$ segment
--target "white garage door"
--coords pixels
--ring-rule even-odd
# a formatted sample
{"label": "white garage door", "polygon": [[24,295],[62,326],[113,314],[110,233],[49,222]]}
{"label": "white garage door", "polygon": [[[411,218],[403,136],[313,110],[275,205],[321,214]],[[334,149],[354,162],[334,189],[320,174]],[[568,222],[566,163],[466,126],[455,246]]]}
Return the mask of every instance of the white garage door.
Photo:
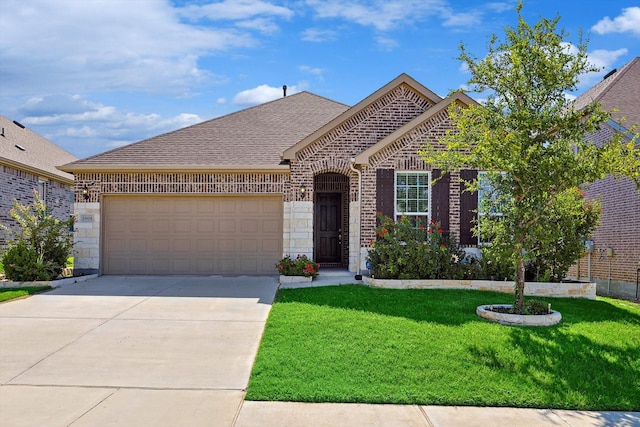
{"label": "white garage door", "polygon": [[283,205],[281,196],[104,196],[102,209],[103,215],[102,274],[140,275],[179,274],[212,275],[217,274],[242,275],[277,274],[274,265],[282,256],[282,229]]}

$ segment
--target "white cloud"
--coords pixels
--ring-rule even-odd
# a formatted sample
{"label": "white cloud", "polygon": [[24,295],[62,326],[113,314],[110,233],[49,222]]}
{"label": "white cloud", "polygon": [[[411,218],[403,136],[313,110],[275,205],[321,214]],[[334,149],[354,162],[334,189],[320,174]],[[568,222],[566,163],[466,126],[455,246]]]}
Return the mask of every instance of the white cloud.
{"label": "white cloud", "polygon": [[474,7],[466,7],[464,12],[455,12],[445,0],[375,0],[371,1],[361,0],[306,0],[306,4],[312,8],[318,18],[339,18],[365,26],[371,26],[380,31],[388,31],[398,27],[412,24],[430,17],[436,17],[441,25],[448,27],[467,27],[479,24],[486,11],[501,13],[514,7],[508,2],[491,3]]}
{"label": "white cloud", "polygon": [[301,71],[309,73],[319,77],[321,77],[325,70],[321,68],[315,67],[311,67],[306,65],[302,65],[297,68]]}
{"label": "white cloud", "polygon": [[322,42],[333,41],[337,39],[338,34],[336,31],[332,30],[319,29],[315,28],[311,28],[302,32],[302,40],[310,42]]}
{"label": "white cloud", "polygon": [[221,97],[216,100],[216,103],[222,105],[222,104],[226,104],[226,98],[222,97]]}
{"label": "white cloud", "polygon": [[180,15],[193,19],[207,18],[211,20],[242,20],[259,16],[272,16],[284,18],[290,18],[294,15],[293,11],[285,7],[276,5],[260,0],[225,0],[223,1],[199,6],[197,5],[190,5],[180,10]]}
{"label": "white cloud", "polygon": [[434,15],[442,11],[445,3],[441,0],[400,0],[392,1],[376,0],[372,2],[357,0],[348,1],[342,0],[306,0],[307,5],[312,7],[319,18],[341,18],[365,26],[372,26],[378,30],[383,31],[389,30],[396,26],[413,22],[421,16]]}
{"label": "white cloud", "polygon": [[166,132],[201,122],[202,118],[196,114],[184,113],[166,117],[156,113],[143,113],[121,110],[113,106],[92,102],[78,95],[51,95],[44,97],[33,97],[17,110],[25,116],[21,121],[40,134],[80,157],[95,153],[111,147],[120,146]]}
{"label": "white cloud", "polygon": [[241,28],[258,31],[265,34],[269,34],[276,33],[279,29],[278,25],[270,19],[262,18],[251,19],[253,20],[239,21],[236,25]]}
{"label": "white cloud", "polygon": [[607,16],[595,24],[591,29],[599,34],[618,33],[630,32],[640,37],[640,7],[634,6],[622,10],[622,14],[614,18],[613,20]]}
{"label": "white cloud", "polygon": [[256,42],[249,33],[235,29],[194,26],[180,22],[178,9],[163,1],[95,0],[90,1],[60,0],[53,2],[49,0],[4,0],[0,23],[2,30],[0,43],[3,59],[0,63],[0,72],[3,82],[1,90],[4,95],[27,95],[48,92],[51,87],[63,92],[109,91],[114,90],[162,92],[176,94],[189,93],[193,85],[204,83],[215,84],[221,79],[211,72],[201,69],[198,64],[200,57],[239,47],[253,46]]}
{"label": "white cloud", "polygon": [[379,36],[377,37],[376,38],[376,42],[379,48],[386,51],[391,51],[397,47],[398,47],[399,43],[394,39],[387,37]]}
{"label": "white cloud", "polygon": [[442,23],[443,26],[448,27],[467,27],[480,24],[482,13],[479,11],[474,11],[462,13],[456,13],[446,10],[442,15],[444,20]]}
{"label": "white cloud", "polygon": [[[234,105],[247,106],[257,105],[284,97],[283,96],[283,87],[274,87],[264,84],[251,89],[248,89],[240,92],[234,96],[232,102]],[[297,85],[287,86],[287,95],[291,95],[306,90],[308,86],[306,82],[302,82]]]}

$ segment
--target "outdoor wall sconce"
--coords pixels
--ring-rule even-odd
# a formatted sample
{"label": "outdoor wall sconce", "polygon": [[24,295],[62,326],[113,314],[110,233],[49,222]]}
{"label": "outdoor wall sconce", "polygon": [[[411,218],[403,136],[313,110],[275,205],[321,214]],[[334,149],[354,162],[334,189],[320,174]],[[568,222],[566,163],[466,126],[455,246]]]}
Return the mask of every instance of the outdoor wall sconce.
{"label": "outdoor wall sconce", "polygon": [[306,194],[306,188],[304,184],[300,187],[300,196],[303,200],[305,198]]}
{"label": "outdoor wall sconce", "polygon": [[82,194],[84,199],[87,200],[90,198],[88,188],[86,184],[82,187]]}

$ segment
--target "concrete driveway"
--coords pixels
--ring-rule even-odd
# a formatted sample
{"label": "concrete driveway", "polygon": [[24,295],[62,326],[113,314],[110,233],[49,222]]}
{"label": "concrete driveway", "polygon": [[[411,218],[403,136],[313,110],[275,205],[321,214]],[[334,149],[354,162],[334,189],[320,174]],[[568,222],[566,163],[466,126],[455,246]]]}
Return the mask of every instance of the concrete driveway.
{"label": "concrete driveway", "polygon": [[141,426],[213,425],[232,426],[240,408],[263,330],[278,284],[274,277],[103,277],[63,287],[47,293],[0,305],[0,424],[10,426],[85,426],[132,425]]}

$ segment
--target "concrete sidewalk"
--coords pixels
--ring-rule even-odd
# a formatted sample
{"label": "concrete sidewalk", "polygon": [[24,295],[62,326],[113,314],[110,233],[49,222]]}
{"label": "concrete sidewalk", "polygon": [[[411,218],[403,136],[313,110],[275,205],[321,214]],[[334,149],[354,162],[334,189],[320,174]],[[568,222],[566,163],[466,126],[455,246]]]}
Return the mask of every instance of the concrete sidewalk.
{"label": "concrete sidewalk", "polygon": [[[244,394],[266,320],[278,285],[276,277],[103,277],[62,287],[47,293],[0,305],[0,425],[5,426],[403,426],[576,426],[640,426],[640,413],[610,413],[498,408],[468,408],[401,405],[325,404],[243,401]],[[320,276],[314,284],[354,283],[353,274],[334,270]]]}

